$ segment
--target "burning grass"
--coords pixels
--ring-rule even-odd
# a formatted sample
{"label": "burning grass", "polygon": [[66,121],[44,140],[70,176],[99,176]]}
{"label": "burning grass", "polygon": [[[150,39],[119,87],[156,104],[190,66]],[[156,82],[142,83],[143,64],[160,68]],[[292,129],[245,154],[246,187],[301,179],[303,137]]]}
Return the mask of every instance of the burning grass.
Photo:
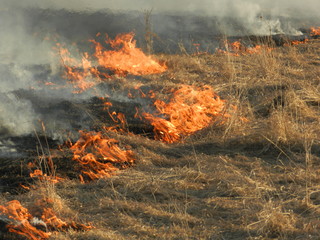
{"label": "burning grass", "polygon": [[221,54],[225,54],[235,56],[239,56],[255,54],[261,54],[263,50],[264,51],[272,51],[272,48],[266,45],[257,45],[250,47],[248,47],[243,44],[239,41],[232,42],[232,43],[227,40],[225,40],[223,46],[223,48],[226,50],[221,49],[217,49],[217,52]]}
{"label": "burning grass", "polygon": [[[197,88],[187,85],[183,85],[177,90],[173,92],[172,97],[168,103],[157,99],[154,103],[157,110],[157,114],[143,113],[143,117],[150,122],[154,128],[155,138],[156,140],[160,140],[164,142],[171,143],[179,141],[184,137],[188,136],[202,129],[207,127],[215,121],[219,116],[222,118],[229,116],[223,113],[225,105],[225,101],[221,100],[219,96],[215,94],[210,86],[205,86],[202,88]],[[163,116],[165,117],[158,117]]]}
{"label": "burning grass", "polygon": [[115,39],[111,39],[106,35],[105,45],[106,43],[113,50],[109,50],[96,40],[89,40],[94,46],[95,50],[92,57],[87,52],[83,53],[80,61],[76,58],[72,57],[68,49],[59,44],[57,46],[61,60],[65,69],[65,77],[78,89],[78,93],[84,91],[94,86],[100,82],[112,77],[112,75],[125,76],[128,74],[139,75],[145,75],[161,73],[166,71],[167,67],[163,64],[162,65],[155,60],[150,56],[146,56],[141,49],[137,48],[133,33],[129,33],[117,35]]}
{"label": "burning grass", "polygon": [[[0,205],[0,213],[2,214],[2,218],[6,219],[7,224],[6,226],[10,232],[18,234],[23,236],[30,240],[49,239],[52,234],[55,230],[65,230],[69,229],[82,230],[89,230],[93,227],[89,225],[78,224],[74,222],[68,223],[64,221],[57,217],[52,208],[45,208],[41,209],[41,217],[36,217],[32,216],[28,209],[22,206],[20,202],[16,200],[11,201],[6,203],[4,206]],[[37,205],[43,205],[39,203],[41,202],[40,200]],[[45,229],[41,230],[41,227]]]}
{"label": "burning grass", "polygon": [[309,34],[313,37],[317,37],[320,36],[320,27],[312,27],[311,29],[311,33]]}
{"label": "burning grass", "polygon": [[[82,174],[86,175],[90,180],[92,180],[111,176],[113,172],[117,171],[117,170],[126,168],[134,163],[135,159],[134,154],[131,150],[122,150],[118,145],[118,141],[114,139],[109,138],[105,136],[100,132],[86,132],[80,131],[80,139],[74,144],[70,148],[73,153],[73,159],[81,164],[82,170]],[[83,183],[84,179],[83,175],[78,175]]]}
{"label": "burning grass", "polygon": [[[14,216],[23,216],[27,225],[36,217],[57,229],[58,233],[49,235],[51,239],[261,239],[276,239],[319,238],[319,153],[320,149],[319,108],[320,103],[319,86],[319,40],[310,40],[305,44],[275,48],[272,52],[263,51],[259,54],[241,54],[237,56],[227,54],[175,55],[157,56],[162,61],[167,62],[168,70],[160,75],[147,75],[145,83],[145,89],[162,89],[150,95],[153,105],[139,111],[153,125],[155,140],[142,135],[126,134],[122,131],[108,131],[104,128],[81,133],[79,140],[64,152],[71,151],[74,160],[79,163],[80,168],[72,170],[75,176],[81,174],[85,180],[100,179],[82,184],[77,178],[66,179],[50,188],[71,210],[62,214],[53,207],[25,208],[23,203],[29,198],[39,199],[36,188],[18,196],[2,194],[0,221],[6,216],[10,221],[8,226],[22,234],[26,234],[22,225],[17,223]],[[86,222],[91,222],[95,229],[88,231],[76,231],[71,220],[61,220],[71,218],[76,215]],[[112,117],[121,124],[124,120],[125,114],[103,111],[107,116]],[[67,231],[58,228],[57,218],[68,225]],[[11,204],[18,206],[20,213],[9,212]],[[56,167],[56,175],[67,171],[67,167]],[[60,160],[63,166],[71,159],[70,155]],[[2,233],[8,240],[16,237],[11,233]],[[132,85],[141,85],[140,80],[133,79]],[[31,232],[38,239],[42,237],[39,232]],[[35,228],[43,234],[50,234],[40,228]],[[54,203],[60,203],[58,197],[54,197]],[[21,201],[9,202],[16,197]],[[106,109],[112,105],[102,103]],[[124,168],[121,174],[113,174]],[[56,158],[54,163],[58,166],[59,162]],[[167,93],[163,89],[173,89]],[[246,117],[247,121],[242,121],[241,117]]]}

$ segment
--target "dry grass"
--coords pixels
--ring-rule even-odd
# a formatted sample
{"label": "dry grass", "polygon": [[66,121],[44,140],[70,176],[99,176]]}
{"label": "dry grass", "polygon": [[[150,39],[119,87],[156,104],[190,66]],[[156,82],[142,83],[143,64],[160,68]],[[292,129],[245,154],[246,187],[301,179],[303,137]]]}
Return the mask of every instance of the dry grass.
{"label": "dry grass", "polygon": [[[114,177],[93,182],[84,185],[74,178],[50,187],[42,185],[36,190],[17,196],[1,195],[1,202],[17,197],[26,204],[41,196],[47,196],[55,200],[54,207],[57,213],[65,218],[84,222],[92,222],[96,229],[86,232],[76,232],[72,230],[54,235],[52,239],[200,239],[320,239],[320,167],[319,155],[320,151],[320,93],[319,89],[320,75],[320,40],[315,40],[305,45],[278,48],[271,52],[238,57],[222,55],[192,55],[157,56],[161,60],[166,61],[169,69],[166,73],[149,77],[145,83],[151,86],[170,87],[182,84],[210,85],[226,100],[238,108],[224,126],[212,126],[186,139],[184,143],[168,145],[139,136],[113,135],[122,142],[131,145],[137,154],[138,159],[134,167],[121,172]],[[241,121],[239,116],[245,116],[249,121]]]}

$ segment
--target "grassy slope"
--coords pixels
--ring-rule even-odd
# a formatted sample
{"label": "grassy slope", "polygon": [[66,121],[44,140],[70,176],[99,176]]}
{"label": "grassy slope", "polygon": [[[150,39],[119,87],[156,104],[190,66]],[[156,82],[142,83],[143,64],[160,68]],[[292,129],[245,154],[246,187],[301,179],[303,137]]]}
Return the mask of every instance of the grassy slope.
{"label": "grassy slope", "polygon": [[[320,94],[320,40],[313,40],[308,44],[291,47],[278,48],[272,52],[238,57],[222,55],[207,55],[191,56],[187,55],[167,56],[158,57],[167,62],[169,69],[165,74],[152,76],[146,84],[168,87],[184,84],[211,85],[224,99],[237,106],[237,110],[225,126],[212,126],[186,139],[184,143],[168,145],[138,136],[115,135],[121,142],[131,145],[138,155],[138,159],[134,167],[121,172],[117,176],[83,185],[77,180],[66,181],[53,187],[42,185],[40,189],[16,196],[5,195],[1,197],[1,203],[16,197],[27,205],[40,195],[48,195],[56,200],[54,207],[57,212],[66,219],[75,219],[84,223],[91,222],[97,228],[87,232],[69,232],[53,235],[52,239],[271,239],[320,239],[320,170],[319,166],[320,140],[319,114]],[[249,122],[243,122],[239,119],[239,115],[246,116]],[[6,239],[14,239],[13,235],[8,234]]]}

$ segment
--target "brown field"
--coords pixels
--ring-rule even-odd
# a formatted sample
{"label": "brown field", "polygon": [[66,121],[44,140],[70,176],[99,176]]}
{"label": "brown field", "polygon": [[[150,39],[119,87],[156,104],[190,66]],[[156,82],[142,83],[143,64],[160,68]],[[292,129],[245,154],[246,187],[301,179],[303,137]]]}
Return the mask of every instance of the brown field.
{"label": "brown field", "polygon": [[[36,185],[35,189],[24,191],[17,188],[13,191],[2,191],[0,198],[0,206],[15,198],[31,210],[36,199],[47,197],[53,200],[52,207],[61,219],[86,224],[91,223],[94,229],[87,231],[77,231],[70,229],[55,232],[50,239],[60,240],[83,239],[101,240],[134,239],[293,239],[320,239],[320,55],[320,40],[316,39],[297,46],[278,47],[271,51],[237,57],[224,54],[172,55],[160,55],[154,56],[168,65],[168,72],[148,76],[142,79],[145,86],[155,86],[160,89],[176,87],[182,84],[201,86],[205,84],[210,86],[229,104],[237,107],[223,125],[214,124],[188,137],[181,143],[167,144],[138,135],[111,133],[112,137],[126,145],[130,145],[136,154],[137,159],[134,166],[118,172],[115,176],[81,184],[77,177],[72,177],[55,185],[42,181],[28,182]],[[2,166],[0,181],[4,181],[12,169],[19,169],[15,173],[19,179],[24,179],[24,163],[30,159],[15,159]],[[54,158],[57,176],[76,176],[78,172],[72,172],[71,155],[66,154],[62,157]],[[7,232],[5,226],[1,226],[0,239],[25,239],[13,233]],[[127,83],[120,81],[118,88],[125,88]],[[130,84],[140,81],[133,79]]]}

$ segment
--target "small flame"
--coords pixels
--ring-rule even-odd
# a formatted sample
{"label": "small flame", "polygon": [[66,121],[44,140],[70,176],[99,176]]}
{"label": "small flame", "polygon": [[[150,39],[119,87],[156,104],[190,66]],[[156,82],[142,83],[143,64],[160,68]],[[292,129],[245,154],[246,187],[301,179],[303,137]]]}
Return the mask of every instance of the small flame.
{"label": "small flame", "polygon": [[303,44],[305,44],[309,42],[309,39],[306,38],[306,39],[299,41],[300,40],[295,40],[291,41],[288,43],[284,44],[284,46],[293,46]]}
{"label": "small flame", "polygon": [[42,170],[38,169],[37,169],[32,173],[30,173],[30,177],[33,178],[37,178],[41,181],[47,181],[53,183],[57,183],[62,181],[64,179],[56,176],[48,176],[48,175],[43,173]]}
{"label": "small flame", "polygon": [[[70,148],[73,152],[73,160],[79,162],[83,168],[82,173],[88,176],[92,180],[111,176],[113,172],[118,171],[116,170],[127,168],[128,166],[133,164],[135,160],[133,152],[130,150],[122,150],[119,146],[117,140],[109,138],[105,136],[100,132],[86,132],[80,131],[80,139]],[[82,175],[79,179],[83,179]]]}
{"label": "small flame", "polygon": [[219,53],[226,54],[234,56],[241,56],[245,55],[258,54],[262,52],[262,50],[272,51],[272,48],[266,47],[268,46],[257,45],[253,47],[247,47],[243,45],[240,41],[236,41],[232,43],[231,43],[227,40],[225,40],[224,43],[224,47],[226,50],[221,49],[217,49],[218,54]]}
{"label": "small flame", "polygon": [[108,114],[112,120],[115,124],[114,126],[108,127],[104,126],[103,128],[107,131],[120,132],[126,132],[127,130],[127,123],[126,118],[124,114],[120,112],[121,113],[114,112],[116,111],[110,112],[110,107],[114,106],[113,105],[113,104],[104,98],[102,96],[101,100],[104,101],[104,110],[108,112]]}
{"label": "small flame", "polygon": [[143,113],[144,118],[148,120],[154,126],[155,139],[168,143],[176,142],[187,136],[208,126],[219,116],[224,117],[228,116],[222,112],[225,107],[225,101],[221,99],[218,95],[216,95],[210,86],[205,86],[202,88],[186,85],[182,85],[179,89],[175,91],[169,103],[160,100],[156,100],[154,104],[158,112],[155,116],[149,113]]}
{"label": "small flame", "polygon": [[313,37],[315,37],[320,36],[320,27],[315,28],[317,27],[311,27],[311,31],[310,35]]}
{"label": "small flame", "polygon": [[91,62],[90,62],[88,53],[84,53],[80,63],[77,59],[71,57],[71,54],[68,49],[64,48],[59,44],[57,44],[62,62],[65,68],[65,76],[74,86],[74,87],[78,89],[75,93],[80,93],[96,85],[99,81],[97,79],[93,79],[92,75],[96,75],[96,69],[91,66]]}
{"label": "small flame", "polygon": [[[27,239],[34,240],[39,240],[48,239],[52,234],[52,232],[45,232],[35,227],[33,223],[38,223],[45,226],[48,231],[48,229],[61,230],[68,229],[70,228],[80,230],[89,230],[93,228],[91,225],[78,224],[74,222],[68,223],[64,221],[57,217],[52,208],[43,208],[42,211],[41,220],[33,216],[32,215],[27,208],[23,207],[20,202],[16,200],[12,200],[4,206],[0,205],[0,213],[4,215],[8,218],[8,222],[7,227],[9,231],[26,237]],[[44,201],[40,200],[41,201],[37,201],[41,203]]]}

